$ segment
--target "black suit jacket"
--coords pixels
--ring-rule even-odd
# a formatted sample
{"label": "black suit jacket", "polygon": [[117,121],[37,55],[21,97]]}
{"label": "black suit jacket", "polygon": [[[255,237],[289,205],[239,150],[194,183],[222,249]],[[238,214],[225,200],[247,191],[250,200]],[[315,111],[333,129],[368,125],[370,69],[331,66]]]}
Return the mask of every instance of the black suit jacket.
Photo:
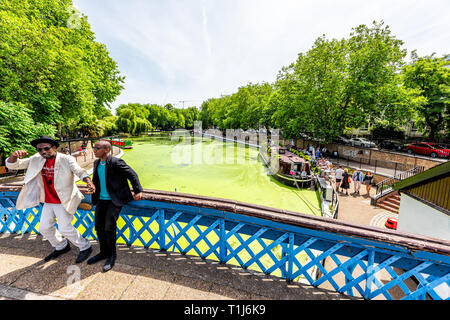
{"label": "black suit jacket", "polygon": [[[121,206],[134,199],[131,192],[128,182],[128,180],[130,181],[135,194],[142,192],[143,190],[136,173],[133,169],[126,164],[124,160],[109,155],[106,161],[105,176],[107,190],[114,205]],[[100,195],[100,182],[97,169],[101,159],[97,159],[94,163],[93,180],[96,190],[94,194],[92,194],[92,202],[94,205],[98,202]]]}

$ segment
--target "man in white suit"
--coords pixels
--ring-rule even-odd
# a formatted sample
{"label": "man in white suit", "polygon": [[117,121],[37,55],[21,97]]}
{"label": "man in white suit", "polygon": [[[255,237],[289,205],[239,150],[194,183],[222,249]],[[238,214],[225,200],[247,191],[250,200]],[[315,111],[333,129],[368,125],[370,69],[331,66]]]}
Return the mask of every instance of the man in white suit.
{"label": "man in white suit", "polygon": [[[7,168],[14,170],[27,169],[24,181],[24,185],[17,199],[16,208],[20,210],[31,208],[43,203],[39,228],[39,232],[48,240],[55,250],[43,260],[48,261],[70,251],[69,241],[80,250],[76,263],[80,263],[87,259],[92,251],[90,243],[84,239],[71,223],[78,206],[84,197],[75,183],[75,174],[88,184],[90,192],[94,192],[95,188],[87,172],[79,166],[72,156],[56,152],[59,143],[50,137],[43,135],[40,139],[32,140],[31,145],[35,147],[38,153],[26,159],[21,159],[29,154],[24,150],[14,151],[6,161]],[[54,225],[56,221],[58,225],[58,231]]]}

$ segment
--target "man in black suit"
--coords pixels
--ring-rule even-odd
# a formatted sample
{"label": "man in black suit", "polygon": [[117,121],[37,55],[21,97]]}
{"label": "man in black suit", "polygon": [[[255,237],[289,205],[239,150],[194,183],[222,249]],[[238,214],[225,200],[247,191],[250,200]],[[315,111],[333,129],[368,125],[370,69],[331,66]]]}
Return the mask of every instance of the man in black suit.
{"label": "man in black suit", "polygon": [[[114,157],[110,155],[111,146],[108,141],[101,140],[96,143],[93,149],[94,154],[98,159],[94,163],[93,178],[93,182],[95,186],[95,191],[92,195],[92,203],[96,205],[95,212],[95,228],[99,242],[101,252],[87,261],[88,264],[92,264],[102,260],[106,259],[103,269],[103,272],[109,271],[114,265],[116,258],[116,233],[117,219],[122,208],[125,204],[134,199],[138,201],[142,199],[142,193],[143,189],[140,184],[138,177],[135,171],[126,164],[124,160]],[[131,192],[127,181],[130,181],[133,189],[134,197]]]}

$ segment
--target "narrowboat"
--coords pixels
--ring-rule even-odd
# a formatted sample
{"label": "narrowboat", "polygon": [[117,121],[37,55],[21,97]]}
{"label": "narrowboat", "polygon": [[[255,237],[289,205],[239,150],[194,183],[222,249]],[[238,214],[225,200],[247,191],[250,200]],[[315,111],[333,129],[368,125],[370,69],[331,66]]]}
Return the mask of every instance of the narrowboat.
{"label": "narrowboat", "polygon": [[133,142],[129,140],[117,139],[113,139],[112,141],[112,145],[115,146],[116,146],[122,149],[131,149],[133,148],[132,143]]}
{"label": "narrowboat", "polygon": [[312,178],[312,173],[310,163],[301,157],[287,150],[287,147],[276,147],[271,150],[277,154],[278,154],[278,171],[276,172],[272,171],[273,166],[271,164],[271,155],[267,159],[260,149],[259,157],[269,169],[269,174],[273,176],[278,181],[286,185],[294,187],[307,188],[311,186]]}

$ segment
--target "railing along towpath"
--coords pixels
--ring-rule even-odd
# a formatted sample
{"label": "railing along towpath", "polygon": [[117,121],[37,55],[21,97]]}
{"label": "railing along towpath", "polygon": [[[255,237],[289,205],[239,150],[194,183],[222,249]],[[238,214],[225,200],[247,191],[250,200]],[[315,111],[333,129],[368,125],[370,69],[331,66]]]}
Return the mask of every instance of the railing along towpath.
{"label": "railing along towpath", "polygon": [[[118,223],[117,234],[118,242],[166,251],[173,251],[188,255],[194,255],[228,264],[238,265],[245,269],[252,269],[278,276],[289,281],[301,281],[320,288],[327,288],[342,293],[367,299],[448,299],[448,285],[450,281],[450,245],[449,241],[348,223],[289,211],[265,207],[231,200],[145,189],[143,201],[132,201],[122,209]],[[21,187],[16,185],[2,185],[0,189],[0,233],[37,233],[42,206],[22,211],[15,208],[15,202]],[[79,208],[75,214],[73,223],[86,239],[95,239],[93,208]],[[90,202],[90,197],[86,195],[86,203]],[[395,289],[402,294],[394,294]]]}

